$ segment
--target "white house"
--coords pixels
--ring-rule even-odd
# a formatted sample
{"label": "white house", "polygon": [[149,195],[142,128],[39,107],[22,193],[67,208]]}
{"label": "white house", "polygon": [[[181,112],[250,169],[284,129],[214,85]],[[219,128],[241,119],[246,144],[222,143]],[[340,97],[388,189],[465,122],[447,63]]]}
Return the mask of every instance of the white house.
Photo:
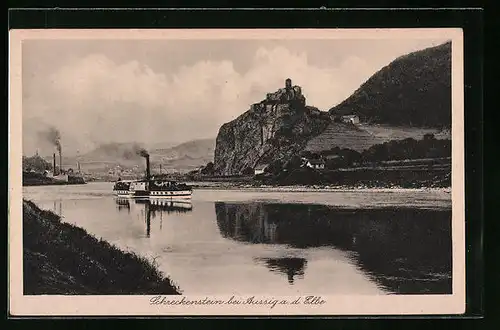
{"label": "white house", "polygon": [[264,165],[260,165],[256,167],[255,167],[254,171],[254,175],[263,174],[268,165],[266,164]]}
{"label": "white house", "polygon": [[317,169],[324,169],[325,167],[325,162],[322,160],[311,159],[307,161],[306,166],[310,168]]}
{"label": "white house", "polygon": [[341,117],[342,121],[342,122],[347,123],[357,124],[361,121],[359,121],[359,117],[356,115],[346,115]]}

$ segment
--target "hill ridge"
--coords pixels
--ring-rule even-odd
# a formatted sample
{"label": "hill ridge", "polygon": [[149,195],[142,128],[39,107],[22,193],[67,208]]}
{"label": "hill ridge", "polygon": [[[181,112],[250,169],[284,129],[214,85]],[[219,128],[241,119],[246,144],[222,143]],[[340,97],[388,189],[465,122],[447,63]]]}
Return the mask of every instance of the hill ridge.
{"label": "hill ridge", "polygon": [[436,127],[451,127],[451,42],[447,42],[437,46],[430,47],[398,57],[375,73],[366,81],[349,97],[329,110],[330,115],[342,115],[353,114],[358,115],[361,121],[371,123],[389,124],[397,126]]}

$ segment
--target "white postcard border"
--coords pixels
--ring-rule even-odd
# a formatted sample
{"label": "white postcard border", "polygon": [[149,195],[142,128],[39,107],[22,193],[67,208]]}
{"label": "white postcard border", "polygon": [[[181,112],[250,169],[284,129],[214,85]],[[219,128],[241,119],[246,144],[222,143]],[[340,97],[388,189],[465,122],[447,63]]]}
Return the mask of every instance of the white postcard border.
{"label": "white postcard border", "polygon": [[[90,315],[96,316],[119,315],[286,315],[402,315],[425,314],[463,314],[465,310],[465,207],[464,121],[463,32],[458,28],[417,29],[298,29],[274,30],[270,29],[228,30],[217,29],[181,30],[168,29],[156,30],[120,29],[65,30],[53,29],[25,30],[10,30],[9,37],[9,203],[8,231],[9,235],[8,253],[9,259],[9,313],[14,316],[67,316]],[[221,39],[243,39],[406,39],[410,38],[421,39],[446,38],[452,41],[452,219],[453,265],[452,277],[453,295],[405,295],[371,296],[357,295],[325,296],[320,293],[310,293],[326,303],[304,304],[305,296],[301,297],[301,303],[290,304],[300,297],[255,296],[255,300],[263,299],[288,300],[288,304],[241,305],[227,304],[201,304],[156,305],[150,304],[152,296],[57,296],[51,295],[23,296],[22,247],[22,102],[22,60],[21,51],[22,41],[29,39]],[[165,300],[191,301],[204,299],[228,301],[231,296],[165,296]],[[246,299],[252,295],[237,298]]]}

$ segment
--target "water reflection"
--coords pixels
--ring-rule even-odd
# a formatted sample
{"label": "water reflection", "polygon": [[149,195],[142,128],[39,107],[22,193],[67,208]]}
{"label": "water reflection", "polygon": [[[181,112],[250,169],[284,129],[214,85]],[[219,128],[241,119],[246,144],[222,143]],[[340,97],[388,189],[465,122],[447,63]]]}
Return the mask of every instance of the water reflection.
{"label": "water reflection", "polygon": [[258,263],[264,263],[271,272],[280,273],[286,275],[289,284],[293,285],[296,277],[300,279],[304,279],[304,271],[307,264],[307,260],[303,258],[291,257],[284,257],[282,258],[257,258],[254,260]]}
{"label": "water reflection", "polygon": [[144,199],[139,198],[134,200],[135,204],[142,205],[147,205],[149,210],[153,213],[153,216],[155,216],[157,212],[159,214],[166,213],[164,214],[173,213],[184,213],[191,212],[193,208],[191,201],[187,200],[181,200],[173,201],[165,199],[144,198]]}
{"label": "water reflection", "polygon": [[135,199],[116,197],[115,201],[118,211],[122,211],[126,210],[129,214],[131,210],[131,204],[139,207],[141,212],[139,213],[143,214],[146,227],[146,237],[150,238],[151,230],[151,220],[158,218],[160,225],[160,230],[162,230],[164,215],[175,213],[185,213],[193,211],[192,203],[188,200],[171,201],[171,200],[147,198],[141,199]]}
{"label": "water reflection", "polygon": [[[295,248],[309,248],[326,246],[350,252],[352,258],[359,268],[381,286],[394,293],[451,293],[451,210],[396,209],[360,210],[337,209],[322,205],[281,204],[251,203],[247,204],[216,202],[215,208],[218,227],[222,236],[239,241],[264,244],[285,244]],[[268,267],[272,272],[281,269],[287,274],[295,274],[292,265],[297,269],[301,269],[299,260],[268,260]]]}
{"label": "water reflection", "polygon": [[60,200],[54,200],[53,203],[53,212],[61,217],[62,217],[62,199],[58,199]]}
{"label": "water reflection", "polygon": [[117,207],[118,211],[127,211],[127,213],[130,213],[130,200],[127,198],[123,198],[117,197],[115,200]]}

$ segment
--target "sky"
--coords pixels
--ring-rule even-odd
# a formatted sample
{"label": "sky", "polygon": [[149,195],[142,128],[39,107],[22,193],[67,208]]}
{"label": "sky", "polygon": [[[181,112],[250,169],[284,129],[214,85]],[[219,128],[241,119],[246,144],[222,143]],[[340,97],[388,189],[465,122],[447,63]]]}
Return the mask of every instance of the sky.
{"label": "sky", "polygon": [[268,92],[273,92],[282,87],[286,78],[291,78],[293,84],[301,86],[307,103],[325,111],[346,99],[372,75],[398,57],[414,51],[445,43],[447,39],[405,39],[347,40],[343,39],[307,40],[123,40],[35,40],[23,40],[22,50],[23,110],[23,154],[52,153],[53,147],[41,134],[52,126],[60,130],[62,147],[67,156],[87,152],[103,143],[118,142],[138,142],[150,146],[179,143],[195,139],[215,138],[221,125],[235,118],[250,108],[250,104],[262,101]]}

